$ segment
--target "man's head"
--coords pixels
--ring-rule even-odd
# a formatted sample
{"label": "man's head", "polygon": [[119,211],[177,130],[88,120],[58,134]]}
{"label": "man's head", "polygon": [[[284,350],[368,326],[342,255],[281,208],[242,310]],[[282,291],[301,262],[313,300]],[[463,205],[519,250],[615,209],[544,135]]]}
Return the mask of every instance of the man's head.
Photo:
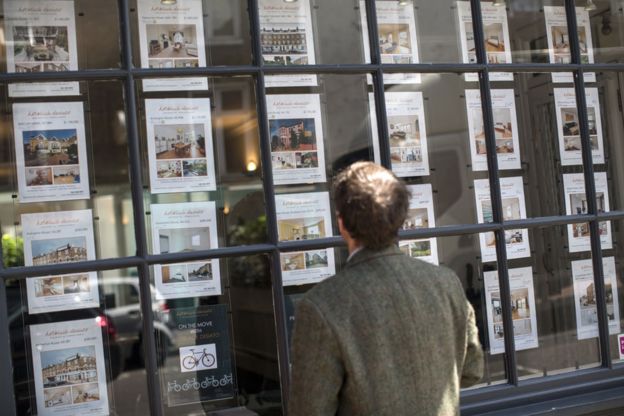
{"label": "man's head", "polygon": [[396,240],[397,232],[405,220],[409,206],[410,195],[406,185],[391,172],[383,167],[371,162],[357,162],[340,172],[334,183],[334,200],[339,219],[348,235],[364,247],[375,250],[381,249],[390,245]]}

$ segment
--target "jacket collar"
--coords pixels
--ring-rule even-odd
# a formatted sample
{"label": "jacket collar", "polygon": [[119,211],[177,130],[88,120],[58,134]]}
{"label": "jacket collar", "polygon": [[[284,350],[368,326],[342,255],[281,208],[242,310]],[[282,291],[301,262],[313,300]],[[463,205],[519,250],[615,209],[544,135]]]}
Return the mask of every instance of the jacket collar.
{"label": "jacket collar", "polygon": [[371,260],[375,258],[387,256],[399,255],[403,254],[396,244],[392,244],[387,247],[380,250],[372,250],[368,248],[364,248],[356,252],[347,262],[345,267],[351,267],[357,264]]}

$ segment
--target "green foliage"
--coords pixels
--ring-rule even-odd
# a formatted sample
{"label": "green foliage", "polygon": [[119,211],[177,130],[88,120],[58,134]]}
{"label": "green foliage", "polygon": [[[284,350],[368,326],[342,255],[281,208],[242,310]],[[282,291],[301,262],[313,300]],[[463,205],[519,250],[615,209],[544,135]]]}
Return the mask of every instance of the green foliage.
{"label": "green foliage", "polygon": [[5,267],[24,266],[23,239],[20,237],[14,237],[9,234],[4,234],[2,237],[2,253]]}

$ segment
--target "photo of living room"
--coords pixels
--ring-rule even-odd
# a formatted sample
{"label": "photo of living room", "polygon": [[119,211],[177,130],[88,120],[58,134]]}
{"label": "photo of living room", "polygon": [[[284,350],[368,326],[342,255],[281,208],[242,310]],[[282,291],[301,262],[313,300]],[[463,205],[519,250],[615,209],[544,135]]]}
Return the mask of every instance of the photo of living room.
{"label": "photo of living room", "polygon": [[378,24],[378,30],[380,51],[382,55],[391,55],[395,54],[404,55],[411,55],[412,49],[410,34],[408,24]]}
{"label": "photo of living room", "polygon": [[197,124],[180,124],[154,125],[154,140],[156,156],[157,160],[172,159],[180,159],[205,158],[205,137],[204,124],[199,123]]}
{"label": "photo of living room", "polygon": [[306,240],[326,237],[325,236],[325,219],[322,217],[313,217],[309,218],[298,218],[278,220],[278,232],[280,241]]}
{"label": "photo of living room", "polygon": [[410,230],[424,228],[429,228],[428,211],[426,208],[409,208],[406,219],[402,226],[402,230]]}
{"label": "photo of living room", "polygon": [[53,175],[51,167],[45,167],[43,168],[25,168],[25,177],[27,186],[36,186],[53,185]]}
{"label": "photo of living room", "polygon": [[161,269],[162,279],[163,284],[167,284],[184,283],[188,281],[187,265],[183,264],[178,264],[174,265],[163,265]]}
{"label": "photo of living room", "polygon": [[388,115],[388,129],[390,142],[390,146],[393,147],[419,146],[421,142],[418,120],[418,114],[412,115],[403,115],[399,116],[393,115]]}
{"label": "photo of living room", "polygon": [[182,177],[182,170],[181,161],[160,161],[156,163],[157,175],[158,178],[175,178]]}
{"label": "photo of living room", "polygon": [[70,59],[70,52],[68,46],[68,28],[65,26],[13,26],[13,43],[14,63],[51,61],[52,62],[68,62]]}
{"label": "photo of living room", "polygon": [[[530,334],[531,332],[531,311],[529,305],[529,293],[528,288],[523,288],[511,289],[511,299],[512,317],[514,328],[514,332],[515,336]],[[494,325],[502,323],[502,305],[499,292],[493,292],[491,295],[492,320]]]}
{"label": "photo of living room", "polygon": [[281,269],[284,272],[292,271],[297,270],[305,270],[305,264],[304,253],[299,252],[297,253],[283,253],[280,255]]}
{"label": "photo of living room", "polygon": [[272,168],[275,170],[290,169],[294,169],[296,165],[295,157],[295,153],[276,153],[278,154],[273,153],[271,156],[272,162]]}
{"label": "photo of living room", "polygon": [[503,24],[499,22],[484,24],[485,43],[488,61],[489,63],[498,64],[507,63],[505,39],[504,38]]}
{"label": "photo of living room", "polygon": [[[497,154],[505,154],[514,152],[512,117],[511,108],[493,108],[494,128],[496,140],[496,150]],[[473,126],[474,130],[473,132],[474,136],[476,153],[479,155],[486,155],[485,133],[481,108],[472,108],[472,114]]]}
{"label": "photo of living room", "polygon": [[63,281],[61,276],[56,276],[52,277],[35,278],[34,281],[35,292],[35,296],[39,297],[58,296],[63,294]]}
{"label": "photo of living room", "polygon": [[53,167],[53,183],[58,185],[59,184],[75,184],[80,183],[80,177],[79,168],[78,164],[73,166],[61,166]]}
{"label": "photo of living room", "polygon": [[146,34],[148,53],[151,67],[156,64],[157,60],[167,60],[171,62],[179,59],[184,60],[184,66],[197,66],[199,62],[198,57],[198,51],[196,25],[166,24],[146,24]]}
{"label": "photo of living room", "polygon": [[180,228],[162,229],[158,230],[158,235],[160,246],[160,253],[173,253],[197,251],[210,249],[210,227],[195,227],[193,228]]}

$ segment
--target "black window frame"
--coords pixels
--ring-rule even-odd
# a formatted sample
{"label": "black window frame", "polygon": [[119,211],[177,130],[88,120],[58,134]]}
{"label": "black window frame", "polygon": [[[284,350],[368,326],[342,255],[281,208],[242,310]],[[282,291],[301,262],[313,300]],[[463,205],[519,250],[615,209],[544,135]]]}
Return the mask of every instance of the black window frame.
{"label": "black window frame", "polygon": [[[284,413],[287,406],[289,387],[289,357],[284,296],[279,255],[282,251],[303,250],[334,247],[345,244],[339,236],[309,241],[279,242],[276,215],[266,103],[265,76],[290,73],[333,74],[372,74],[380,150],[381,164],[391,167],[384,92],[384,73],[478,73],[485,130],[488,169],[493,215],[493,223],[457,225],[400,232],[400,239],[410,239],[465,235],[493,231],[496,237],[497,268],[502,299],[502,312],[505,335],[513,332],[511,300],[504,232],[509,229],[563,225],[580,222],[589,222],[592,260],[596,290],[600,351],[600,367],[542,378],[519,381],[513,336],[505,336],[505,351],[504,358],[507,383],[462,392],[462,414],[472,414],[506,409],[526,403],[528,395],[533,402],[559,399],[582,393],[590,393],[621,386],[624,382],[624,364],[613,364],[611,360],[599,222],[624,219],[624,211],[598,212],[586,105],[584,73],[599,71],[624,71],[624,64],[582,64],[581,60],[574,0],[565,0],[565,6],[572,59],[571,64],[489,64],[486,56],[480,0],[470,0],[476,45],[477,63],[399,64],[382,64],[376,40],[378,36],[375,0],[365,0],[371,62],[364,64],[322,64],[303,66],[265,66],[262,60],[258,0],[247,0],[250,23],[253,59],[251,65],[221,66],[196,68],[148,69],[134,67],[129,0],[118,0],[121,52],[121,67],[117,69],[82,70],[63,72],[19,73],[0,73],[0,80],[4,85],[14,82],[114,79],[123,82],[124,90],[136,251],[134,256],[67,264],[5,268],[0,255],[0,303],[0,338],[5,340],[0,349],[0,399],[7,414],[16,414],[13,385],[5,279],[135,267],[139,273],[141,306],[150,410],[151,415],[163,415],[163,403],[157,371],[157,356],[153,325],[154,320],[151,306],[150,265],[185,261],[262,254],[270,255],[278,357]],[[136,81],[145,78],[187,75],[224,76],[248,75],[254,78],[262,164],[263,189],[266,206],[268,243],[191,252],[156,255],[149,254],[145,220],[144,193],[136,95]],[[573,72],[579,118],[585,187],[589,213],[580,215],[562,215],[504,221],[489,81],[491,72],[531,73]]]}

